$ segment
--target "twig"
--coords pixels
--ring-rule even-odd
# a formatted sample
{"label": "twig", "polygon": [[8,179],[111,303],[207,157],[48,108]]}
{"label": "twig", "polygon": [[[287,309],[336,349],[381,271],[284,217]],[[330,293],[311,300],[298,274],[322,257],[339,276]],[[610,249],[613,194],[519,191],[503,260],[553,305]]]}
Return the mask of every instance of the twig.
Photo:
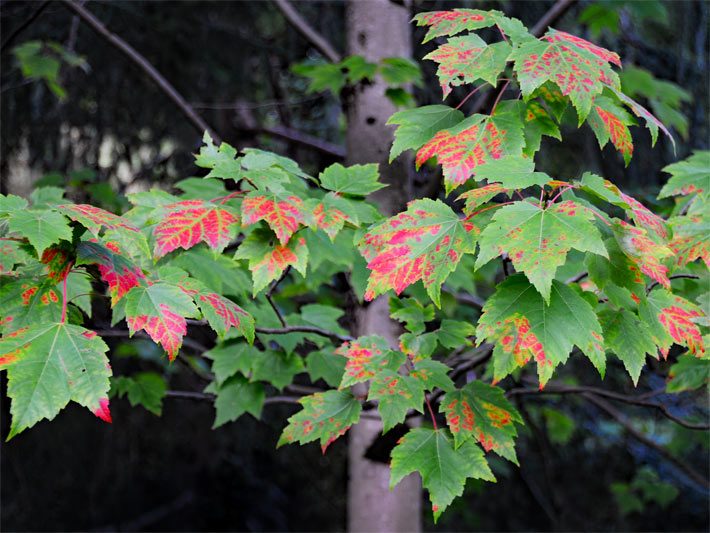
{"label": "twig", "polygon": [[[189,391],[184,391],[170,390],[166,392],[166,397],[172,398],[192,400],[201,401],[214,402],[217,397],[213,394]],[[283,395],[276,396],[268,397],[264,399],[264,405],[279,403],[298,403],[299,397]]]}
{"label": "twig", "polygon": [[300,144],[307,147],[312,148],[332,157],[340,159],[344,159],[346,155],[346,150],[343,146],[329,142],[314,136],[286,126],[277,125],[275,126],[262,126],[254,129],[254,131],[270,135]]}
{"label": "twig", "polygon": [[342,335],[313,326],[299,325],[295,325],[291,326],[287,326],[282,328],[270,328],[258,327],[254,329],[258,333],[275,335],[292,333],[296,332],[311,333],[343,342],[352,341],[353,337],[346,335]]}
{"label": "twig", "polygon": [[[94,330],[95,333],[101,337],[129,337],[150,338],[148,335],[142,332],[137,332],[132,336],[128,330],[105,329],[107,330]],[[189,338],[183,338],[183,345],[187,347],[191,348],[200,353],[203,353],[209,350],[206,346]]]}
{"label": "twig", "polygon": [[290,272],[291,266],[289,265],[284,271],[280,277],[273,283],[269,289],[265,294],[265,296],[275,313],[278,319],[283,327],[287,327],[286,321],[278,308],[272,298],[273,293],[279,284],[288,274]]}
{"label": "twig", "polygon": [[567,279],[565,283],[568,284],[576,283],[580,281],[588,276],[588,272],[585,271],[578,274]]}
{"label": "twig", "polygon": [[[679,274],[673,275],[668,277],[669,280],[682,279],[700,279],[699,276],[690,274]],[[661,283],[657,281],[655,281],[649,285],[646,290],[647,294],[651,292],[654,288]]]}
{"label": "twig", "polygon": [[328,41],[307,22],[287,0],[273,0],[289,23],[325,57],[331,62],[336,63],[341,60],[341,56]]}
{"label": "twig", "polygon": [[457,302],[479,308],[479,309],[483,308],[485,302],[480,297],[466,293],[457,293],[454,295]]}
{"label": "twig", "polygon": [[0,46],[0,52],[4,52],[14,41],[19,35],[23,31],[35,21],[48,6],[51,0],[45,0],[37,7],[33,13],[4,40]]}
{"label": "twig", "polygon": [[88,10],[78,3],[71,0],[62,0],[63,5],[75,13],[96,32],[112,44],[150,77],[158,86],[178,107],[200,133],[207,131],[218,145],[222,140],[215,132],[196,112],[170,82],[166,80],[146,58],[120,37],[109,31],[107,27]]}
{"label": "twig", "polygon": [[676,457],[665,448],[652,440],[638,430],[627,420],[625,416],[605,401],[592,394],[587,393],[583,393],[582,396],[617,421],[627,432],[631,436],[648,447],[654,449],[700,486],[706,488],[710,487],[710,483],[706,477],[695,471],[692,467]]}
{"label": "twig", "polygon": [[551,25],[560,19],[575,2],[577,0],[558,0],[535,25],[530,32],[536,37],[540,37],[547,29]]}

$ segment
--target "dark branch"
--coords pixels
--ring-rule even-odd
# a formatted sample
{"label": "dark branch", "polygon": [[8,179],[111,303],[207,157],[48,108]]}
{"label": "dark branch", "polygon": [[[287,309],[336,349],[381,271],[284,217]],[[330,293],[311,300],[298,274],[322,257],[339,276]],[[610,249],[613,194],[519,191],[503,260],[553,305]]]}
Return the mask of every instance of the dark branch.
{"label": "dark branch", "polygon": [[328,41],[309,24],[287,0],[273,0],[289,23],[325,57],[331,62],[336,63],[340,61],[341,56]]}
{"label": "dark branch", "polygon": [[109,31],[106,26],[89,11],[77,2],[70,0],[62,0],[63,4],[75,13],[96,32],[103,37],[121,52],[151,78],[158,86],[178,107],[201,134],[207,130],[218,145],[221,141],[220,137],[215,132],[195,111],[171,83],[164,78],[139,52],[121,38]]}
{"label": "dark branch", "polygon": [[[189,391],[178,391],[170,390],[166,392],[166,397],[173,398],[200,401],[215,402],[216,396],[212,394]],[[264,398],[264,405],[279,403],[298,403],[299,397],[293,396],[282,395]]]}
{"label": "dark branch", "polygon": [[344,147],[337,144],[326,141],[314,136],[300,131],[293,128],[278,125],[269,127],[265,126],[255,128],[255,131],[270,135],[294,142],[321,152],[326,155],[340,159],[344,159],[346,155],[346,151]]}
{"label": "dark branch", "polygon": [[[678,274],[676,275],[669,276],[668,280],[683,279],[699,279],[699,276],[690,274]],[[658,281],[654,281],[653,283],[648,286],[646,290],[647,294],[651,292],[654,288],[660,284]]]}
{"label": "dark branch", "polygon": [[0,46],[0,52],[4,52],[24,30],[32,24],[48,6],[51,0],[45,0],[37,7],[33,13],[4,40]]}
{"label": "dark branch", "polygon": [[342,335],[313,326],[295,325],[281,328],[268,328],[258,327],[254,329],[258,333],[275,335],[292,333],[296,332],[311,333],[337,340],[341,342],[345,342],[353,340],[353,337],[346,335]]}

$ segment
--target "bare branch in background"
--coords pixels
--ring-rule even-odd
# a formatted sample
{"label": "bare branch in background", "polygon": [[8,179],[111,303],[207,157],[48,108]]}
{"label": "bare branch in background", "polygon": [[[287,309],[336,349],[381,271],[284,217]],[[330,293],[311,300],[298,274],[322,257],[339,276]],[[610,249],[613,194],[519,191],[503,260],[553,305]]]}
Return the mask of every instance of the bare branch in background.
{"label": "bare branch in background", "polygon": [[0,52],[5,52],[6,50],[22,32],[34,22],[48,6],[51,0],[46,0],[37,7],[33,13],[4,40],[0,46]]}
{"label": "bare branch in background", "polygon": [[325,57],[331,62],[336,63],[341,60],[341,56],[330,43],[305,20],[291,4],[288,0],[274,0],[274,2],[279,9],[290,24],[307,40]]}

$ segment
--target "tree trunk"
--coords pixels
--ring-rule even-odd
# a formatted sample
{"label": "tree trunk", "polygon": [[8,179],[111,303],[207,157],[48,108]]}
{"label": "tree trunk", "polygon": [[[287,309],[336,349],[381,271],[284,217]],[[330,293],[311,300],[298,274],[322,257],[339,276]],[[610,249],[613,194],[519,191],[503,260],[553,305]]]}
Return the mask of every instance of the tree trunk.
{"label": "tree trunk", "polygon": [[[379,420],[365,418],[350,430],[349,443],[348,528],[350,532],[417,532],[421,530],[421,484],[418,476],[414,475],[406,477],[393,491],[389,490],[389,465],[364,458],[365,451],[382,432],[382,425]],[[347,135],[347,164],[378,163],[382,180],[388,187],[373,194],[371,198],[385,214],[391,215],[401,210],[411,198],[410,163],[403,157],[392,165],[388,164],[388,154],[393,138],[392,127],[384,125],[395,108],[385,95],[386,85],[380,78],[369,84],[361,84],[346,102],[348,122]],[[349,0],[347,7],[347,46],[349,55],[362,55],[367,61],[376,62],[385,57],[411,57],[411,38],[408,9],[389,0]],[[399,326],[389,318],[388,297],[381,297],[360,310],[358,318],[358,335],[377,334],[383,336],[393,347],[397,346]]]}

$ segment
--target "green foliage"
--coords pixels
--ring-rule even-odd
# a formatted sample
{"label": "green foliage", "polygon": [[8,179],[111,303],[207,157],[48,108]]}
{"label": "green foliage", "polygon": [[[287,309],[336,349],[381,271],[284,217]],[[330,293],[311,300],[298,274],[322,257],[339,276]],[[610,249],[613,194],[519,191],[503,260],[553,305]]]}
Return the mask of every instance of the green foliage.
{"label": "green foliage", "polygon": [[53,93],[62,101],[66,96],[66,92],[60,81],[60,70],[63,63],[70,67],[78,67],[88,72],[88,65],[84,58],[68,50],[58,43],[54,42],[28,41],[12,49],[22,73],[25,78],[42,80]]}

